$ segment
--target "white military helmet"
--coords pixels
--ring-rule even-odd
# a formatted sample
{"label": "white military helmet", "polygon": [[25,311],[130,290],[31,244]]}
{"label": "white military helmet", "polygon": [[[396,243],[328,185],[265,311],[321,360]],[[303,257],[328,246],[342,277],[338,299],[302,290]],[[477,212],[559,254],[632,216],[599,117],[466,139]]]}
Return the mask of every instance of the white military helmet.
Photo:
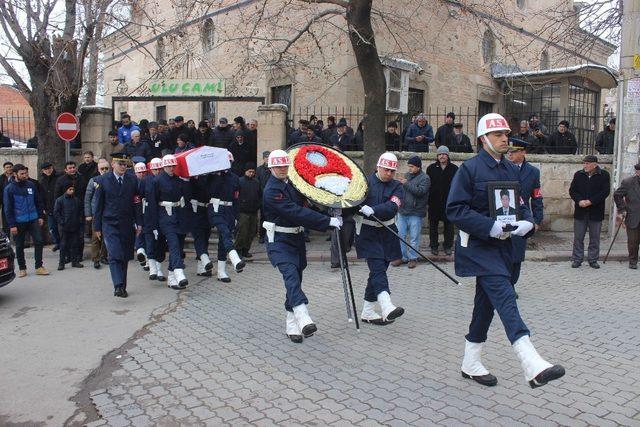
{"label": "white military helmet", "polygon": [[177,161],[174,155],[170,154],[166,154],[162,159],[162,167],[173,166],[177,166]]}
{"label": "white military helmet", "polygon": [[284,150],[279,149],[273,151],[269,154],[268,161],[268,168],[284,166],[289,166],[291,163],[289,156]]}
{"label": "white military helmet", "polygon": [[379,158],[377,163],[377,167],[381,167],[392,170],[397,170],[398,160],[395,154],[388,152],[384,152]]}
{"label": "white military helmet", "polygon": [[139,173],[146,172],[147,170],[146,164],[142,162],[139,162],[134,165],[134,169],[135,173]]}
{"label": "white military helmet", "polygon": [[153,170],[161,169],[162,167],[162,159],[156,157],[156,158],[151,159],[150,164],[150,169]]}
{"label": "white military helmet", "polygon": [[477,128],[477,137],[480,137],[494,131],[509,131],[511,130],[506,119],[502,115],[495,113],[490,113],[485,115],[479,120]]}

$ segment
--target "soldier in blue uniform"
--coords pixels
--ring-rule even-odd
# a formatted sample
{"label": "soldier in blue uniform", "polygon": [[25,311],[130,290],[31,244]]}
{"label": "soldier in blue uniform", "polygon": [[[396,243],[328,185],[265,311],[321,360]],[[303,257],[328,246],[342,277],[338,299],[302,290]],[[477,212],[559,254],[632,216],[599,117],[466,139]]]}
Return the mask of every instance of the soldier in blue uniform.
{"label": "soldier in blue uniform", "polygon": [[497,380],[481,363],[481,353],[495,309],[502,320],[508,339],[521,363],[526,379],[533,389],[563,376],[565,372],[562,366],[549,364],[536,351],[529,338],[530,333],[520,315],[511,281],[514,258],[514,252],[510,236],[527,236],[532,234],[534,225],[530,210],[524,203],[520,202],[518,208],[521,219],[511,224],[515,228],[509,232],[504,229],[502,224],[490,216],[488,182],[520,182],[520,175],[517,167],[503,156],[508,150],[508,134],[510,130],[507,122],[500,114],[490,113],[480,119],[477,133],[484,145],[484,149],[476,156],[461,165],[453,181],[446,208],[447,218],[459,228],[460,234],[456,242],[455,259],[456,274],[463,277],[476,277],[476,291],[473,314],[465,344],[465,352],[461,369],[463,378],[469,378],[483,385],[492,386],[497,385]]}
{"label": "soldier in blue uniform", "polygon": [[[134,164],[134,171],[138,180],[140,196],[144,198],[144,180],[147,174],[147,169],[144,158],[136,156],[131,159]],[[140,265],[145,271],[149,271],[149,267],[147,261],[147,256],[145,248],[145,240],[144,231],[137,235],[135,243],[136,257]],[[144,224],[142,224],[144,230]]]}
{"label": "soldier in blue uniform", "polygon": [[149,206],[148,195],[152,190],[155,177],[162,171],[162,160],[159,158],[153,158],[150,162],[150,169],[151,173],[147,174],[143,181],[139,184],[142,198],[143,214],[143,230],[147,260],[149,267],[149,280],[157,280],[161,282],[167,281],[162,271],[162,263],[166,257],[166,241],[163,235],[159,234],[158,230],[153,228],[152,224],[154,212]]}
{"label": "soldier in blue uniform", "polygon": [[361,318],[363,322],[379,325],[389,324],[404,313],[404,309],[393,305],[391,301],[387,272],[390,261],[402,258],[399,239],[377,222],[366,218],[374,215],[386,225],[397,231],[395,224],[395,218],[404,195],[402,184],[393,179],[397,169],[398,161],[395,155],[387,152],[381,155],[377,164],[377,170],[368,177],[369,191],[360,212],[363,216],[355,214],[354,218],[356,225],[356,247],[358,258],[366,258],[369,271],[369,275],[365,291],[363,307]]}
{"label": "soldier in blue uniform", "polygon": [[303,199],[288,180],[288,171],[291,161],[287,153],[282,150],[273,150],[268,157],[268,166],[272,174],[266,184],[263,195],[263,226],[266,231],[266,249],[271,264],[279,270],[283,277],[286,290],[285,309],[287,313],[286,322],[286,334],[295,343],[303,342],[303,337],[309,337],[317,331],[317,327],[310,317],[307,308],[308,300],[301,287],[303,271],[306,267],[306,246],[303,231],[305,227],[324,232],[331,226],[339,229],[342,224],[341,217],[330,217],[304,206]]}
{"label": "soldier in blue uniform", "polygon": [[113,173],[108,173],[95,178],[96,186],[94,197],[95,208],[94,213],[93,227],[98,238],[103,238],[108,252],[108,259],[111,276],[114,287],[114,296],[126,298],[128,296],[127,289],[127,269],[128,261],[133,259],[134,245],[136,233],[140,233],[142,220],[141,215],[141,201],[135,176],[127,173],[127,156],[123,153],[114,153],[112,163]]}
{"label": "soldier in blue uniform", "polygon": [[[233,232],[235,228],[237,213],[237,206],[239,191],[239,177],[229,170],[211,174],[208,182],[209,196],[209,204],[207,211],[210,226],[216,228],[218,232],[217,275],[217,280],[227,283],[231,281],[226,272],[226,266],[227,254],[232,264],[236,273],[240,273],[245,266],[245,263],[240,257],[233,244]],[[233,162],[233,156],[229,152],[229,159]]]}
{"label": "soldier in blue uniform", "polygon": [[209,177],[204,175],[191,178],[192,192],[192,197],[190,201],[191,213],[191,231],[194,241],[194,246],[198,262],[197,265],[197,275],[209,277],[212,276],[213,265],[208,254],[209,239],[211,234],[211,227],[209,223],[207,210],[210,198],[209,195],[208,183]]}
{"label": "soldier in blue uniform", "polygon": [[163,171],[154,178],[152,189],[147,195],[147,199],[151,213],[151,222],[153,229],[165,236],[169,251],[168,286],[173,289],[183,289],[189,284],[184,272],[185,265],[182,257],[185,237],[189,230],[190,208],[187,204],[191,197],[190,184],[188,180],[184,180],[175,174],[175,169],[177,165],[177,161],[174,155],[168,154],[162,158]]}
{"label": "soldier in blue uniform", "polygon": [[[509,152],[509,159],[518,167],[519,171],[521,188],[520,195],[525,205],[531,209],[536,232],[538,230],[543,220],[543,199],[541,191],[540,174],[540,170],[529,163],[526,158],[528,143],[518,138],[509,138],[510,147]],[[520,236],[512,236],[511,239],[514,251],[513,268],[511,282],[514,287],[520,277],[521,265],[525,258],[526,244],[526,239]]]}

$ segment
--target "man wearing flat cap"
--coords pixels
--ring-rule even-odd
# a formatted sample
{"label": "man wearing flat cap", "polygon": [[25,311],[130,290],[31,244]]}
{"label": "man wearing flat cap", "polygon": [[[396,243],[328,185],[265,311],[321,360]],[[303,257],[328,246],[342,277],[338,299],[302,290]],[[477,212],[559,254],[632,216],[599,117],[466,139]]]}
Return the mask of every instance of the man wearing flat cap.
{"label": "man wearing flat cap", "polygon": [[552,134],[549,138],[548,147],[549,154],[576,154],[578,146],[577,141],[573,133],[569,132],[570,123],[566,120],[561,120],[558,125],[557,131]]}
{"label": "man wearing flat cap", "polygon": [[627,242],[629,257],[629,269],[637,269],[640,240],[640,163],[634,166],[635,174],[623,180],[618,188],[614,193],[614,200],[618,211],[617,220],[618,225],[622,220],[626,229],[628,239]]}
{"label": "man wearing flat cap", "polygon": [[580,268],[584,258],[584,238],[588,229],[589,232],[588,260],[589,266],[596,269],[600,268],[598,263],[601,226],[604,218],[605,202],[610,193],[610,174],[599,166],[597,157],[593,155],[586,155],[583,160],[583,168],[575,173],[569,191],[571,199],[575,202],[574,221],[574,238],[572,260],[572,268]]}

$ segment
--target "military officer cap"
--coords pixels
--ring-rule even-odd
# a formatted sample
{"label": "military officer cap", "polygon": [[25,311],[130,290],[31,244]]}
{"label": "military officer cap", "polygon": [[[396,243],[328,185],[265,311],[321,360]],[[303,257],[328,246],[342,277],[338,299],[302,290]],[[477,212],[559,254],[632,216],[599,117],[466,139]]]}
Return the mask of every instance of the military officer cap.
{"label": "military officer cap", "polygon": [[146,159],[144,157],[140,156],[133,156],[131,159],[132,162],[135,163],[146,163]]}
{"label": "military officer cap", "polygon": [[529,144],[525,141],[521,139],[513,137],[509,137],[509,143],[510,151],[516,151],[525,150],[527,149]]}
{"label": "military officer cap", "polygon": [[124,162],[128,164],[130,163],[130,159],[128,155],[127,154],[122,152],[117,152],[119,153],[113,153],[111,154],[112,160],[120,162]]}

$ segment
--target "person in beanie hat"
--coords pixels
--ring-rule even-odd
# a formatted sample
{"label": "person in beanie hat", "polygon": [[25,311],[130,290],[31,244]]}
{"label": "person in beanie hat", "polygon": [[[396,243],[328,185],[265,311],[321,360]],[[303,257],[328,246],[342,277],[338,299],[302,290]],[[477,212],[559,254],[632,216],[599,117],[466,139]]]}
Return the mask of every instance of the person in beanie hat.
{"label": "person in beanie hat", "polygon": [[[423,172],[421,159],[417,156],[413,156],[408,161],[408,167],[409,171],[403,176],[398,176],[396,179],[403,184],[404,194],[398,213],[397,222],[398,231],[403,240],[407,240],[413,247],[420,248],[420,240],[423,221],[427,212],[427,206],[431,182],[429,177]],[[408,268],[412,269],[416,267],[418,256],[416,252],[405,244],[401,242],[402,260],[394,260],[391,264],[398,267],[401,263],[408,262]]]}
{"label": "person in beanie hat", "polygon": [[436,148],[444,145],[448,147],[452,147],[455,143],[454,138],[455,134],[454,129],[455,114],[452,112],[448,112],[445,118],[445,124],[441,126],[437,129],[434,141]]}
{"label": "person in beanie hat", "polygon": [[83,204],[79,198],[75,196],[75,184],[71,181],[64,183],[64,194],[56,199],[54,207],[54,216],[59,228],[60,240],[60,254],[58,270],[64,270],[66,260],[70,259],[73,267],[82,268],[84,264],[81,264],[82,254],[80,250],[83,237],[84,217],[84,209]]}
{"label": "person in beanie hat", "polygon": [[443,235],[444,239],[443,246],[444,251],[447,256],[452,254],[454,231],[453,225],[448,219],[445,211],[447,198],[450,190],[452,181],[459,167],[450,162],[449,149],[445,146],[440,146],[437,150],[437,157],[436,161],[427,167],[426,172],[431,181],[431,189],[429,193],[428,206],[430,243],[431,252],[434,256],[439,254],[439,235],[438,231],[440,222],[443,223],[444,231]]}
{"label": "person in beanie hat", "polygon": [[576,154],[578,147],[577,141],[573,133],[569,132],[570,123],[566,120],[561,120],[558,125],[557,131],[550,136],[548,141],[548,152],[551,154]]}
{"label": "person in beanie hat", "polygon": [[605,202],[610,193],[610,174],[598,165],[598,158],[593,155],[588,155],[583,158],[583,168],[575,173],[569,189],[570,198],[575,202],[574,221],[574,238],[571,268],[579,268],[584,258],[584,239],[587,229],[589,232],[588,263],[594,269],[600,268],[598,263],[601,227],[605,212]]}
{"label": "person in beanie hat", "polygon": [[398,126],[396,121],[390,121],[387,126],[387,131],[385,134],[385,147],[387,151],[401,151],[401,136],[397,133]]}

